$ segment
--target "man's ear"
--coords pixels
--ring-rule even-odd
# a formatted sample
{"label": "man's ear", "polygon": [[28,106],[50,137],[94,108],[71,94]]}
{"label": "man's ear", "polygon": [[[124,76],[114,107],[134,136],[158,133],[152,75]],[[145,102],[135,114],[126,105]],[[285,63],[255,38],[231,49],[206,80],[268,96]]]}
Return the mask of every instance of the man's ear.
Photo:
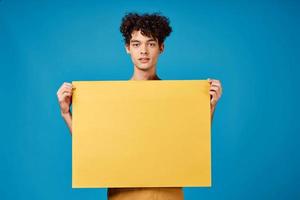
{"label": "man's ear", "polygon": [[159,48],[161,54],[164,50],[164,43],[162,43]]}
{"label": "man's ear", "polygon": [[130,45],[129,44],[125,44],[125,47],[127,54],[130,54]]}

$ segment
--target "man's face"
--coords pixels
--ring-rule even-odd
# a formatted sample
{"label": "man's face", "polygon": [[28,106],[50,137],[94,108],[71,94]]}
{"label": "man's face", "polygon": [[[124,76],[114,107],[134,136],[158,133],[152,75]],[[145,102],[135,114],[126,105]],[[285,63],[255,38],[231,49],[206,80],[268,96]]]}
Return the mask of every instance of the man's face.
{"label": "man's face", "polygon": [[144,71],[147,71],[156,67],[156,64],[159,56],[162,51],[163,51],[164,45],[159,46],[158,41],[153,38],[152,38],[142,35],[140,30],[138,31],[133,31],[132,33],[132,37],[129,44],[126,45],[126,49],[127,53],[131,55],[131,57],[132,61],[137,68]]}

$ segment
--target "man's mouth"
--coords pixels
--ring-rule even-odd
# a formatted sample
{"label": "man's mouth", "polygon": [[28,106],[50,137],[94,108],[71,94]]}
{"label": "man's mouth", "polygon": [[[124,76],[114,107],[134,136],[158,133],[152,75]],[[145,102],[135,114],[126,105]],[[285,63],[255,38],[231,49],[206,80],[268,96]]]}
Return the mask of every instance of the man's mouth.
{"label": "man's mouth", "polygon": [[150,58],[139,58],[139,60],[141,63],[145,63],[149,62]]}

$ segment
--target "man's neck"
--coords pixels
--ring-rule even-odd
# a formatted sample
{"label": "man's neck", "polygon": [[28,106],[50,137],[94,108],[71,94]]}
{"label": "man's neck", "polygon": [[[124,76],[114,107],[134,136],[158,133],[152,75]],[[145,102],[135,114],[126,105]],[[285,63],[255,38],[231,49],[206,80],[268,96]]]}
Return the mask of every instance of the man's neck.
{"label": "man's neck", "polygon": [[156,68],[152,68],[152,70],[146,71],[141,70],[135,67],[134,68],[134,73],[131,78],[130,80],[160,80],[160,79],[157,75],[155,69]]}

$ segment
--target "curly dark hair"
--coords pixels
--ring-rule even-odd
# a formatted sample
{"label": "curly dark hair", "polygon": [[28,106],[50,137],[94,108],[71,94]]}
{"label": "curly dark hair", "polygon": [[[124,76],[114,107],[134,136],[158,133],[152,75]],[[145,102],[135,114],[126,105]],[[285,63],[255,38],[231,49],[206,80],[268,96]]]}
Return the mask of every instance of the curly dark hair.
{"label": "curly dark hair", "polygon": [[167,36],[169,36],[173,29],[169,26],[170,22],[168,18],[164,16],[163,17],[160,13],[156,13],[148,14],[149,13],[142,14],[134,13],[130,12],[132,13],[128,13],[122,18],[122,22],[120,28],[120,32],[122,33],[124,40],[125,44],[129,45],[130,43],[131,35],[133,31],[137,31],[141,30],[142,35],[149,37],[153,37],[153,38],[158,40],[159,45],[161,45],[164,41]]}

